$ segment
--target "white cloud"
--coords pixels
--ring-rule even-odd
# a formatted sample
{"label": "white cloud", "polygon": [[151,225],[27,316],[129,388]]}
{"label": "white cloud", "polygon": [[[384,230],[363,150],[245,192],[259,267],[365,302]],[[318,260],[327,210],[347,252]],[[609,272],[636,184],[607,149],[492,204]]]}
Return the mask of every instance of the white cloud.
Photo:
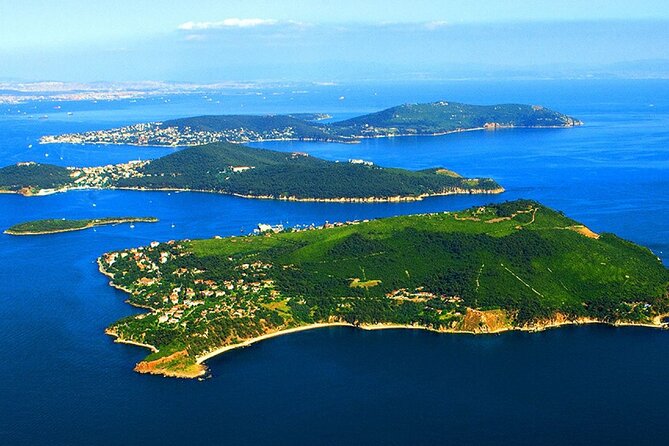
{"label": "white cloud", "polygon": [[206,22],[195,22],[191,21],[183,23],[178,26],[178,29],[186,31],[193,31],[214,29],[235,28],[249,28],[259,26],[275,25],[279,21],[271,19],[249,18],[244,19],[238,18],[229,18],[220,21]]}
{"label": "white cloud", "polygon": [[450,24],[446,21],[432,21],[427,23],[426,24],[425,22],[424,27],[429,30],[434,30],[448,26]]}

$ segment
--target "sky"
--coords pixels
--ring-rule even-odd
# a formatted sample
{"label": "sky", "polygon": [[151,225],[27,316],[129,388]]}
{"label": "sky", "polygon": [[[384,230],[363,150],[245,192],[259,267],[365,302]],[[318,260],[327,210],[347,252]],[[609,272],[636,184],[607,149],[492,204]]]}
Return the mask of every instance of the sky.
{"label": "sky", "polygon": [[563,0],[409,0],[344,0],[332,1],[304,0],[146,1],[0,0],[0,79],[88,81],[163,80],[202,82],[257,80],[314,80],[323,81],[379,79],[484,77],[488,76],[607,75],[669,75],[669,11],[664,0],[595,0],[585,1]]}

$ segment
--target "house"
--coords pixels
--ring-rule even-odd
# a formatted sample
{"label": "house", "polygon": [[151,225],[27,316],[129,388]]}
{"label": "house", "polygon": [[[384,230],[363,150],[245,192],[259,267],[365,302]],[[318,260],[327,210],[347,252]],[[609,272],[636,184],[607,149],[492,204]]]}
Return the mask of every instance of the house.
{"label": "house", "polygon": [[349,159],[349,163],[354,164],[359,164],[367,166],[373,166],[373,162],[360,159]]}
{"label": "house", "polygon": [[277,233],[283,231],[284,229],[283,225],[281,224],[272,226],[274,225],[265,224],[259,223],[257,229],[254,230],[254,233],[258,234],[262,233],[271,232]]}

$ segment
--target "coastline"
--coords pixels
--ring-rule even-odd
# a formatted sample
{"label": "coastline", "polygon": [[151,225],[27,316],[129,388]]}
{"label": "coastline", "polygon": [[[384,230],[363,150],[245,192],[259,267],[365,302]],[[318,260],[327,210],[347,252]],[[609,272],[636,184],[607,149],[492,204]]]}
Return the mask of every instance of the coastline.
{"label": "coastline", "polygon": [[87,226],[76,228],[71,228],[55,230],[51,231],[31,232],[15,232],[8,229],[2,232],[5,234],[16,236],[46,235],[59,233],[79,231],[89,229],[96,225],[85,225]]}
{"label": "coastline", "polygon": [[240,343],[226,346],[220,347],[196,357],[196,363],[201,364],[207,360],[223,353],[235,349],[250,346],[258,342],[280,336],[293,333],[315,329],[322,328],[342,326],[353,326],[355,325],[344,322],[334,322],[332,323],[316,323],[288,329],[284,330],[280,330],[251,338]]}
{"label": "coastline", "polygon": [[[111,279],[108,283],[109,286],[118,290],[126,293],[132,297],[133,293],[131,290],[115,283],[113,280],[115,278],[113,274],[108,272],[103,266],[100,257],[96,261],[98,268],[99,272]],[[147,306],[137,304],[132,302],[128,298],[124,302],[133,307],[153,311],[154,308]]]}
{"label": "coastline", "polygon": [[[173,352],[174,346],[170,344],[156,344],[162,346],[169,345],[169,349],[161,351],[156,346],[143,343],[144,337],[141,331],[127,331],[128,339],[124,338],[124,328],[119,332],[113,325],[104,332],[116,338],[115,342],[123,343],[145,347],[157,354],[136,364],[135,371],[173,377],[189,378],[200,377],[206,373],[206,361],[233,349],[250,346],[261,341],[288,334],[320,328],[345,326],[367,330],[396,329],[416,329],[445,334],[467,334],[471,335],[496,334],[513,331],[532,333],[572,325],[600,324],[615,327],[638,327],[668,329],[669,325],[665,319],[669,313],[656,313],[652,316],[645,315],[643,322],[603,320],[590,317],[575,317],[558,311],[547,317],[526,325],[520,325],[515,321],[516,313],[498,309],[479,310],[471,308],[459,312],[457,319],[449,319],[446,326],[435,327],[416,324],[377,323],[371,324],[346,322],[339,317],[333,316],[315,323],[307,324],[292,320],[291,324],[268,327],[266,323],[257,326],[256,336],[238,338],[233,332],[227,337],[193,345],[187,342],[178,345],[179,351]],[[135,295],[130,281],[127,288],[114,283],[115,275],[106,269],[102,256],[97,261],[100,272],[110,278],[109,285],[130,295],[130,300]],[[135,304],[126,300],[130,305],[154,312],[160,312],[160,308],[153,308]]]}
{"label": "coastline", "polygon": [[106,329],[105,334],[113,337],[114,341],[112,342],[123,344],[132,345],[149,349],[153,352],[158,352],[158,350],[155,346],[148,344],[130,340],[120,338],[118,334],[112,330]]}
{"label": "coastline", "polygon": [[59,189],[47,189],[41,190],[34,194],[25,194],[20,191],[6,191],[3,193],[11,193],[21,195],[25,197],[42,196],[78,190],[124,190],[146,192],[189,192],[210,193],[219,194],[248,199],[271,200],[298,202],[350,203],[378,203],[401,202],[410,202],[421,201],[427,198],[442,196],[459,195],[493,195],[505,192],[505,188],[501,187],[493,189],[464,189],[455,187],[450,190],[438,193],[422,194],[411,196],[375,197],[348,197],[326,198],[302,198],[291,196],[281,196],[277,197],[270,195],[248,195],[215,190],[173,188],[154,188],[132,187],[66,187]]}
{"label": "coastline", "polygon": [[185,148],[214,143],[227,142],[233,144],[247,144],[271,142],[315,142],[349,144],[357,144],[366,139],[392,138],[401,137],[436,137],[459,133],[475,131],[492,131],[510,129],[564,129],[576,127],[584,125],[582,121],[576,121],[576,123],[569,125],[539,126],[512,126],[479,127],[466,128],[430,133],[404,133],[392,134],[366,135],[359,135],[347,137],[333,138],[277,138],[259,139],[244,141],[238,141],[222,139],[221,140],[204,143],[178,145],[172,144],[142,144],[135,142],[122,142],[122,143],[103,141],[97,142],[83,142],[61,141],[52,140],[46,141],[42,141],[42,136],[38,142],[39,145],[59,144],[100,145],[124,145],[140,147],[156,147],[177,149],[180,148]]}
{"label": "coastline", "polygon": [[[587,318],[563,321],[555,321],[523,327],[511,326],[488,331],[449,329],[437,329],[430,327],[418,325],[387,324],[383,323],[358,325],[346,322],[331,322],[317,323],[276,331],[245,340],[237,344],[220,347],[195,357],[196,364],[206,367],[204,362],[212,358],[232,350],[251,346],[259,342],[281,336],[316,329],[336,327],[348,327],[371,331],[377,330],[400,329],[422,330],[442,334],[487,335],[496,335],[508,332],[519,332],[536,333],[568,326],[587,325],[603,325],[613,327],[635,327],[659,329],[668,329],[667,325],[659,322],[662,316],[654,316],[654,323],[609,322]],[[125,341],[117,337],[115,342],[132,344],[148,348],[155,352],[155,347],[131,341]],[[181,376],[173,372],[168,377],[194,378],[190,374]],[[110,335],[117,336],[114,334],[105,332]]]}
{"label": "coastline", "polygon": [[[205,374],[207,369],[205,361],[232,350],[251,346],[259,342],[281,336],[315,329],[337,327],[348,327],[371,331],[375,330],[402,329],[422,330],[442,334],[487,335],[496,335],[508,332],[520,332],[535,333],[568,326],[583,325],[604,325],[612,327],[637,327],[659,329],[669,329],[668,325],[662,322],[662,318],[668,314],[661,314],[653,317],[652,322],[638,323],[619,321],[611,322],[590,318],[566,319],[563,315],[558,313],[551,319],[526,326],[518,326],[508,325],[491,329],[486,325],[480,326],[482,329],[473,330],[453,328],[441,329],[419,325],[408,325],[388,323],[364,324],[356,324],[345,322],[324,322],[316,323],[274,331],[244,340],[236,344],[222,346],[196,356],[193,361],[199,368],[197,373],[186,371],[181,373],[177,370],[166,370],[146,368],[141,366],[148,365],[153,361],[148,362],[141,360],[134,369],[140,373],[150,373],[166,377],[187,378],[199,378]],[[113,330],[107,328],[104,333],[114,337],[114,342],[143,347],[154,353],[160,351],[155,346],[123,338]],[[108,285],[119,290],[132,295],[132,291],[113,282],[114,276],[106,270],[98,259],[98,268],[100,272],[111,279]],[[132,306],[148,310],[153,310],[152,308],[134,304],[126,300]],[[154,361],[160,361],[166,358],[160,358]]]}

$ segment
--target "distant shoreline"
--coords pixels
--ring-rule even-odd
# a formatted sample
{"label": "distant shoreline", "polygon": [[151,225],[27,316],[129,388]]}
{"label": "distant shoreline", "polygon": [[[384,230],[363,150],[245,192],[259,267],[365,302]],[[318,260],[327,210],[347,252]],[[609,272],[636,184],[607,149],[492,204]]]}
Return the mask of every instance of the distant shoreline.
{"label": "distant shoreline", "polygon": [[41,189],[34,193],[27,194],[20,191],[2,191],[2,193],[15,194],[21,195],[26,197],[43,196],[77,190],[125,190],[145,192],[189,192],[212,193],[225,195],[248,199],[273,200],[299,202],[349,203],[377,203],[400,202],[408,202],[421,201],[426,198],[441,196],[458,195],[488,195],[499,194],[506,191],[503,187],[492,189],[465,189],[454,187],[452,190],[443,192],[410,196],[376,197],[348,197],[326,198],[300,198],[292,196],[286,197],[282,196],[278,197],[267,195],[247,195],[223,191],[194,189],[172,188],[117,187],[66,187],[58,189]]}
{"label": "distant shoreline", "polygon": [[432,133],[405,133],[373,135],[369,136],[363,135],[352,137],[349,139],[345,138],[341,140],[326,138],[321,139],[317,138],[280,138],[239,141],[222,139],[217,141],[189,144],[178,145],[168,144],[142,144],[134,142],[110,142],[106,141],[92,142],[43,141],[44,135],[37,143],[41,145],[58,144],[93,145],[123,145],[139,147],[166,148],[174,149],[194,147],[214,143],[227,142],[233,144],[247,144],[271,142],[313,142],[351,144],[359,144],[362,140],[373,139],[392,138],[415,137],[436,137],[459,133],[478,131],[491,131],[521,129],[566,129],[584,125],[580,120],[578,124],[570,125],[542,126],[500,126],[491,128],[481,127],[466,128]]}

